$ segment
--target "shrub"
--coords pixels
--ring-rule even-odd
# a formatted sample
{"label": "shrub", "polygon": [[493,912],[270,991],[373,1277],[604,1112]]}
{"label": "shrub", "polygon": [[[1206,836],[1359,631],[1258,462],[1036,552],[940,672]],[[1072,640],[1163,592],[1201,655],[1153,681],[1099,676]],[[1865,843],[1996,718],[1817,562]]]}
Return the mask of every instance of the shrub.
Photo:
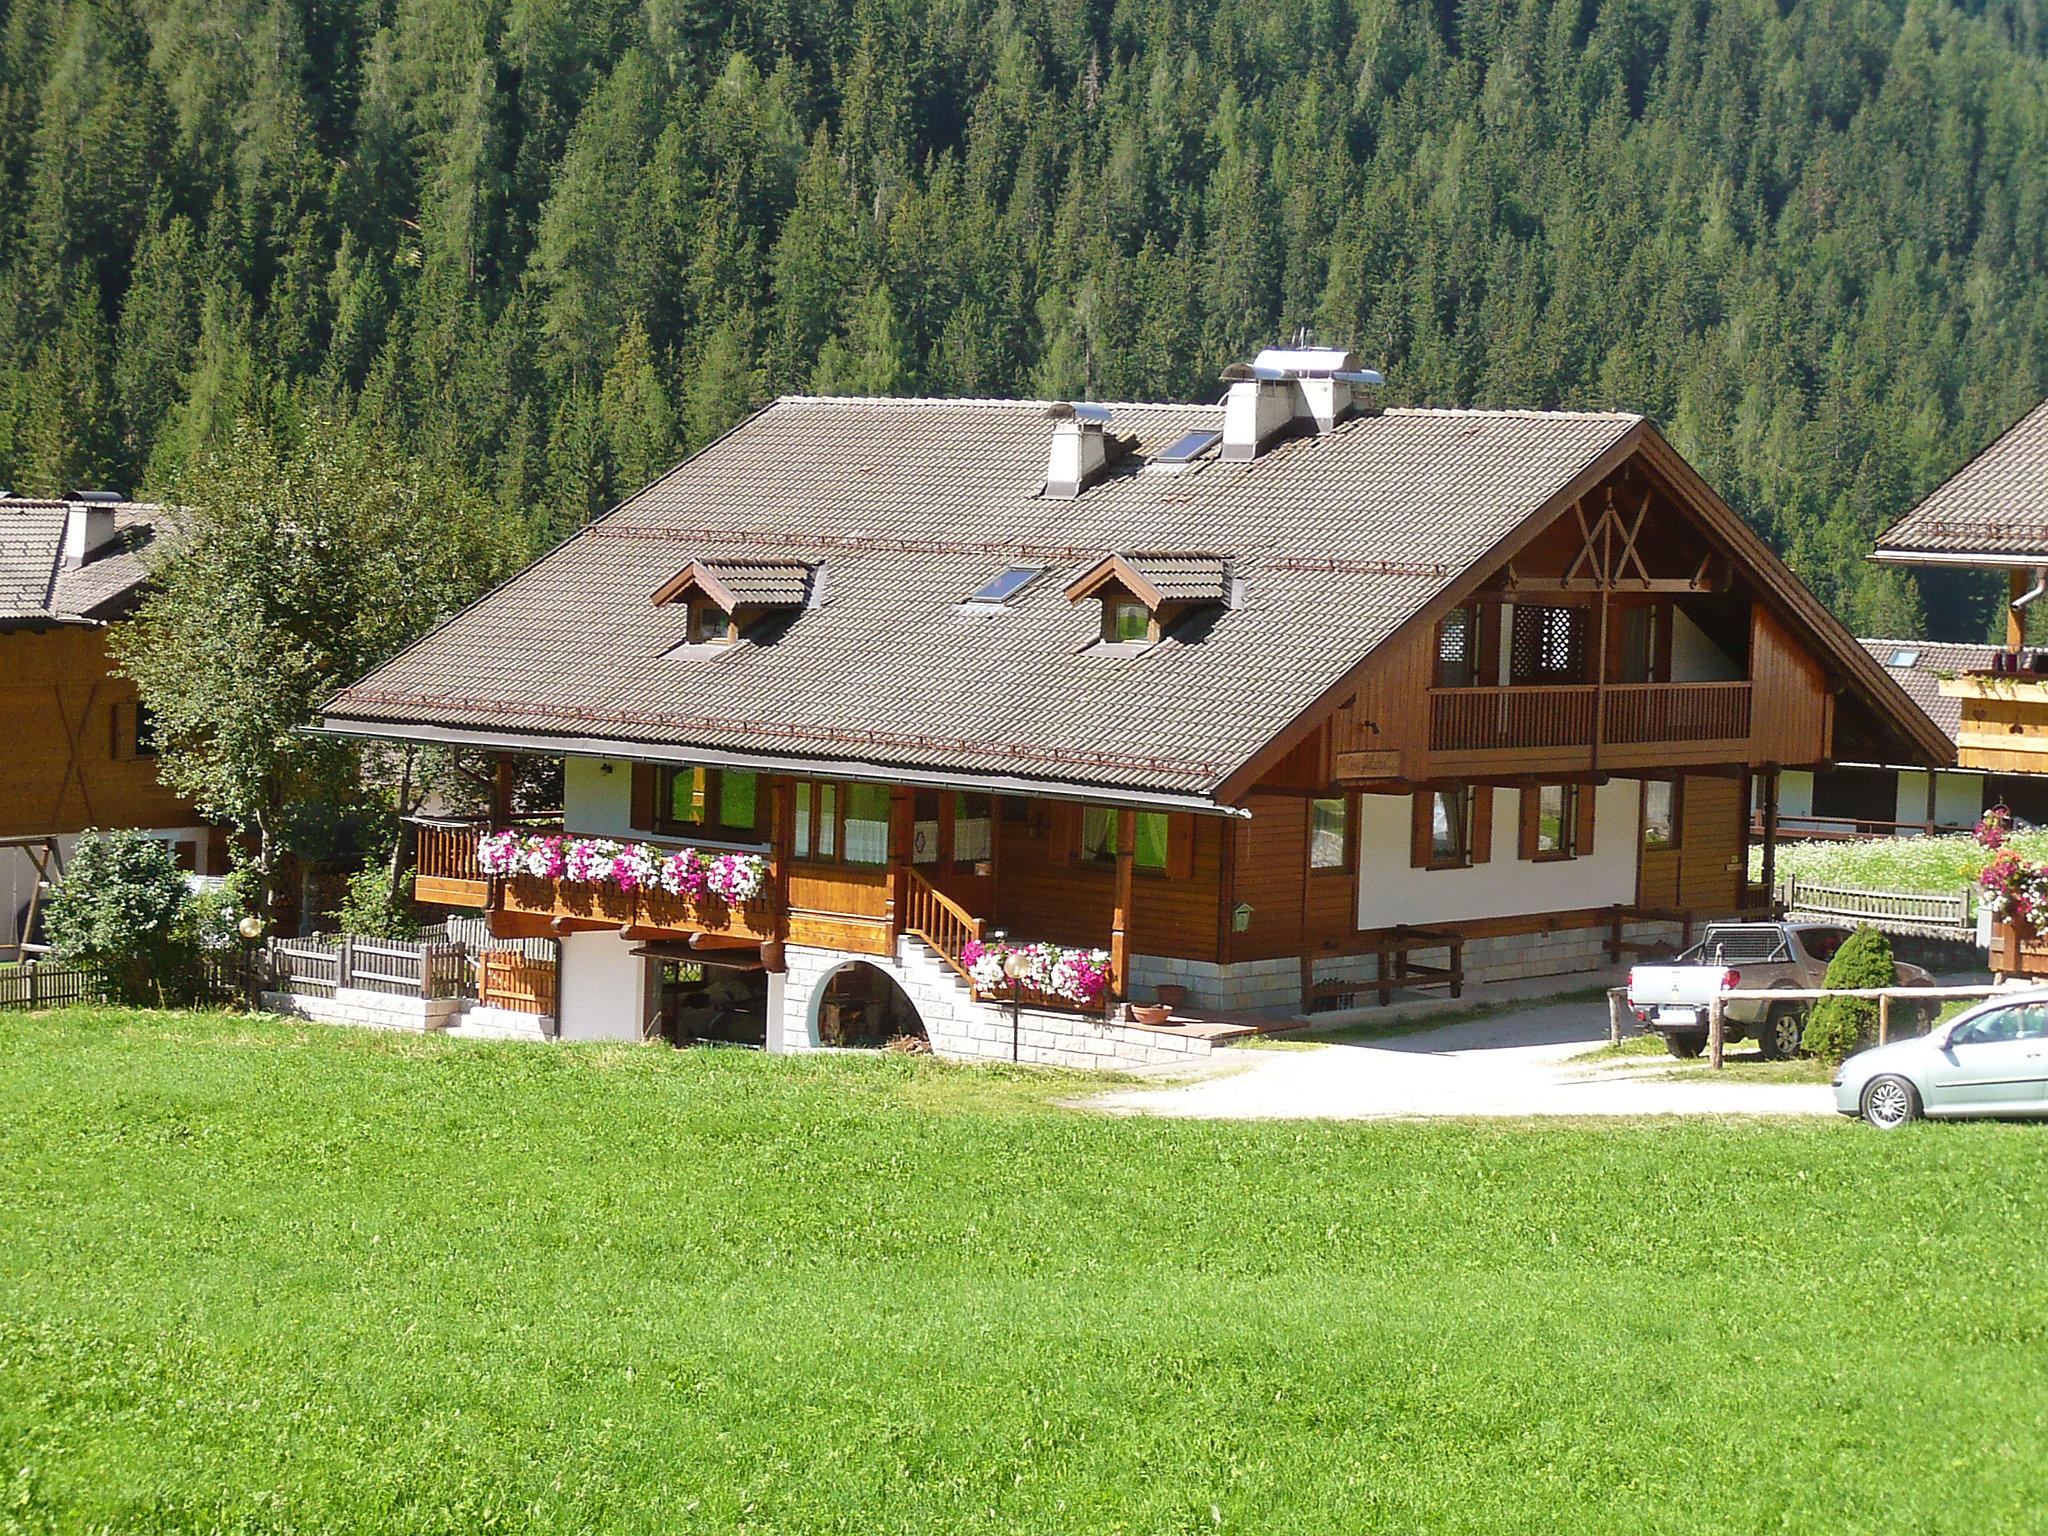
{"label": "shrub", "polygon": [[126,1001],[140,1003],[188,994],[197,970],[197,946],[187,881],[168,843],[134,831],[86,832],[79,838],[62,880],[49,901],[45,930],[55,957],[63,963],[99,966],[115,992]]}
{"label": "shrub", "polygon": [[[1801,1038],[1805,1052],[1833,1066],[1874,1041],[1880,1005],[1873,999],[1850,998],[1824,998],[1814,1005]],[[1894,985],[1896,974],[1889,938],[1871,927],[1861,927],[1844,942],[1829,964],[1823,984],[1829,988],[1874,988]]]}
{"label": "shrub", "polygon": [[404,897],[394,900],[387,869],[382,862],[373,860],[350,877],[337,917],[338,926],[344,933],[381,939],[410,939],[418,936],[420,926],[409,899],[414,877],[410,871],[403,877]]}

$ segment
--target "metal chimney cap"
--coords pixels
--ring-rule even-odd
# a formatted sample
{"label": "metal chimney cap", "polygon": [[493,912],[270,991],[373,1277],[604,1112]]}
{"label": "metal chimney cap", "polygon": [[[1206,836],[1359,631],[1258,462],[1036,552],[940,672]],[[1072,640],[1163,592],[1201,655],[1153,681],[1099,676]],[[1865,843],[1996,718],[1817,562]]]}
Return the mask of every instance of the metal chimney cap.
{"label": "metal chimney cap", "polygon": [[1048,406],[1045,414],[1048,419],[1055,421],[1078,421],[1086,425],[1103,426],[1109,424],[1112,414],[1108,406],[1087,402],[1055,402]]}

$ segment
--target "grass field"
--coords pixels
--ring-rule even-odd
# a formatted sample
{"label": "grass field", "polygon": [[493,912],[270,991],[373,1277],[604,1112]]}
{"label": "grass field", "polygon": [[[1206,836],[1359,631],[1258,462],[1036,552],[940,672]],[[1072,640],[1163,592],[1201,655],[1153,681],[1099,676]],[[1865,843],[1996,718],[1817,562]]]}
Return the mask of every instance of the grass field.
{"label": "grass field", "polygon": [[1848,1124],[1230,1125],[1103,1118],[1049,1107],[1075,1080],[893,1057],[818,1059],[416,1040],[228,1018],[76,1011],[0,1025],[0,1531],[1347,1532],[2041,1531],[2048,1513],[2048,1128],[1938,1124],[1887,1137]]}

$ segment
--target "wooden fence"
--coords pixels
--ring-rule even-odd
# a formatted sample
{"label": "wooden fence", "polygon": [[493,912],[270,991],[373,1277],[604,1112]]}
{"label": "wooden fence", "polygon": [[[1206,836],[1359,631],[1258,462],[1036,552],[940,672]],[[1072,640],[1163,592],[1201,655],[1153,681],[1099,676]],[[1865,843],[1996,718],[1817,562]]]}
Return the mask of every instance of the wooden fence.
{"label": "wooden fence", "polygon": [[1871,926],[1886,932],[1938,938],[1972,939],[1976,933],[1971,889],[1966,886],[1944,893],[1906,892],[1811,883],[1788,875],[1784,886],[1783,905],[1788,916]]}
{"label": "wooden fence", "polygon": [[32,959],[0,972],[0,1010],[28,1010],[107,1000],[107,989],[103,975],[94,967],[71,967]]}
{"label": "wooden fence", "polygon": [[511,948],[484,950],[476,956],[476,994],[481,1005],[522,1013],[547,1016],[554,1013],[558,968],[554,958],[535,958]]}
{"label": "wooden fence", "polygon": [[401,941],[344,936],[336,939],[319,937],[274,941],[270,947],[270,969],[276,990],[331,998],[339,990],[366,990],[391,995],[438,999],[464,995],[467,985],[467,952],[461,944],[437,940]]}

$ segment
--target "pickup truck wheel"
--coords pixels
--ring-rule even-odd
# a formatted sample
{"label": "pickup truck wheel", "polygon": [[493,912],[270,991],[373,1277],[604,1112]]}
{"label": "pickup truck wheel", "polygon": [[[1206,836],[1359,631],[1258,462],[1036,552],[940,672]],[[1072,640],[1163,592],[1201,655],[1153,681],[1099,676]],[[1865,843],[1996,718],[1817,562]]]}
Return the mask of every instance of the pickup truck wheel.
{"label": "pickup truck wheel", "polygon": [[1694,1059],[1700,1055],[1707,1043],[1707,1033],[1696,1031],[1670,1031],[1664,1037],[1668,1052],[1673,1057],[1684,1060]]}
{"label": "pickup truck wheel", "polygon": [[1777,1003],[1772,1005],[1758,1031],[1757,1038],[1763,1057],[1772,1060],[1792,1059],[1799,1054],[1805,1021],[1805,1010],[1794,1003]]}
{"label": "pickup truck wheel", "polygon": [[1922,1106],[1917,1090],[1909,1080],[1894,1074],[1884,1074],[1872,1080],[1863,1091],[1860,1107],[1864,1118],[1870,1125],[1883,1130],[1894,1130],[1920,1117]]}

